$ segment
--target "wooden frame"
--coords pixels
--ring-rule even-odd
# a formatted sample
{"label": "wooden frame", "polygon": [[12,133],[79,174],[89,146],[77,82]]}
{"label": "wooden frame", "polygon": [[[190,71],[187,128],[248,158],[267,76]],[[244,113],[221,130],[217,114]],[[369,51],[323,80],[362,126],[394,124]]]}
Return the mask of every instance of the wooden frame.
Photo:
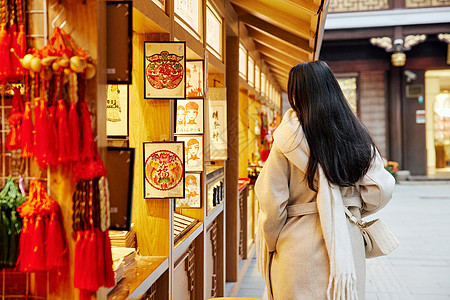
{"label": "wooden frame", "polygon": [[[144,80],[145,84],[144,89],[144,99],[186,99],[186,41],[144,41]],[[172,72],[176,72],[174,76],[168,78],[167,74],[163,74],[159,73],[160,68],[158,67],[163,64],[166,68],[170,68]]]}
{"label": "wooden frame", "polygon": [[204,159],[203,154],[203,135],[184,135],[178,136],[176,138],[177,141],[183,141],[185,144],[185,172],[198,171],[203,171],[203,163]]}
{"label": "wooden frame", "polygon": [[[206,6],[205,14],[206,32],[206,49],[214,55],[221,60],[223,59],[224,29],[224,24],[223,19],[219,14],[212,3],[209,1],[207,1]],[[214,25],[213,23],[208,21],[208,15],[211,15],[219,24],[219,49],[215,49],[217,48],[212,45],[211,40],[208,39],[208,32],[210,33],[213,31],[207,27]]]}
{"label": "wooden frame", "polygon": [[106,133],[108,137],[118,137],[123,138],[128,137],[129,133],[129,85],[120,84],[107,84],[106,109]]}
{"label": "wooden frame", "polygon": [[[111,201],[110,209],[111,217],[111,224],[109,227],[110,230],[125,230],[129,231],[131,227],[132,209],[133,194],[134,174],[135,150],[134,148],[107,147],[108,154],[105,163],[108,170],[107,176],[109,185],[112,192],[110,197]],[[124,177],[123,170],[111,169],[111,165],[119,167],[124,165],[128,165],[128,182],[123,182]],[[117,203],[113,200],[122,197],[125,192],[127,194],[126,212],[123,212],[124,207],[123,203]],[[121,220],[118,222],[126,222],[125,226],[114,222],[114,220]],[[122,212],[122,216],[115,218],[113,214]],[[128,184],[128,190],[125,191],[124,184]],[[124,216],[127,217],[123,220],[122,220]],[[113,207],[116,203],[117,207]]]}
{"label": "wooden frame", "polygon": [[[186,63],[186,98],[193,99],[200,99],[204,98],[205,87],[205,83],[204,60],[188,60]],[[197,73],[197,76],[194,74]]]}
{"label": "wooden frame", "polygon": [[[201,173],[185,173],[185,193],[186,197],[182,199],[176,199],[176,208],[202,208],[202,187],[203,185]],[[196,185],[194,192],[195,194],[198,190],[198,193],[194,195],[191,195],[192,188],[188,190],[188,187],[191,183]],[[191,198],[192,196],[195,197],[193,200]]]}
{"label": "wooden frame", "polygon": [[[132,84],[132,58],[133,54],[132,39],[133,32],[132,28],[133,20],[133,1],[114,1],[106,0],[107,14],[107,25],[108,29],[107,36],[107,84]],[[117,18],[127,18],[126,26],[122,20]],[[124,57],[128,57],[126,61],[124,61]],[[126,8],[127,12],[123,12]],[[115,6],[117,9],[113,9]]]}
{"label": "wooden frame", "polygon": [[169,141],[164,142],[143,142],[144,174],[143,175],[144,185],[144,198],[185,198],[184,181],[185,162],[184,157],[184,142]]}
{"label": "wooden frame", "polygon": [[204,131],[204,101],[201,99],[188,99],[184,100],[176,100],[176,109],[175,128],[175,135],[186,134],[202,134]]}
{"label": "wooden frame", "polygon": [[172,4],[173,4],[174,19],[178,23],[193,36],[199,40],[203,38],[203,1],[199,0],[189,0],[197,3],[197,29],[193,27],[193,24],[191,24],[183,18],[190,18],[190,13],[184,14],[179,14],[179,11],[177,11],[178,4],[183,8],[190,7],[186,1],[179,3],[177,3],[180,0],[173,0]]}

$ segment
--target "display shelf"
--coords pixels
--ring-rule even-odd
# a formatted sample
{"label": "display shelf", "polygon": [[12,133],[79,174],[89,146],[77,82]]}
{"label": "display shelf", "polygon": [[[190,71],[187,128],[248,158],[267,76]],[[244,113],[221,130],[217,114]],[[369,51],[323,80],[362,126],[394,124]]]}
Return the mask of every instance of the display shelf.
{"label": "display shelf", "polygon": [[168,261],[168,257],[142,256],[136,258],[136,265],[125,272],[124,277],[108,295],[107,299],[110,300],[132,299],[141,297],[158,279],[168,268],[169,264]]}
{"label": "display shelf", "polygon": [[209,183],[219,177],[224,175],[224,167],[222,166],[209,165],[207,166],[206,167],[206,174],[207,172],[206,179],[207,183]]}
{"label": "display shelf", "polygon": [[179,259],[189,246],[195,239],[197,237],[203,232],[203,224],[202,222],[198,222],[193,228],[189,230],[189,232],[180,239],[174,246],[173,256],[175,261]]}
{"label": "display shelf", "polygon": [[224,207],[224,201],[221,202],[221,203],[217,205],[209,211],[207,216],[205,220],[205,225],[207,228],[222,211],[223,211]]}

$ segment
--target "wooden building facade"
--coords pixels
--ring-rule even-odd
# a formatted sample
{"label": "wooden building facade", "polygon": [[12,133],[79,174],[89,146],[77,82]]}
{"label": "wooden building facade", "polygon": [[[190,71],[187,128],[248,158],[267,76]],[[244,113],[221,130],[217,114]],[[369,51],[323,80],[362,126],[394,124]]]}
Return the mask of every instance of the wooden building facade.
{"label": "wooden building facade", "polygon": [[352,103],[359,118],[369,130],[382,154],[389,160],[399,162],[399,170],[408,170],[412,176],[434,178],[448,177],[450,169],[450,115],[446,109],[450,104],[450,65],[449,35],[450,31],[450,1],[416,1],[412,0],[350,1],[344,0],[330,3],[320,58],[328,63],[337,76],[348,99]]}

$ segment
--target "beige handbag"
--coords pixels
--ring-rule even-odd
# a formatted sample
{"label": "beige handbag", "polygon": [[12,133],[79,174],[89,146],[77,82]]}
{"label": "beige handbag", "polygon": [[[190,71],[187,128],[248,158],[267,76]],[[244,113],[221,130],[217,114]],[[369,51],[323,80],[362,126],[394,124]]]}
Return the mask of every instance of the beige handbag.
{"label": "beige handbag", "polygon": [[399,242],[393,234],[385,224],[385,223],[378,219],[366,222],[362,221],[358,221],[356,217],[346,208],[345,208],[347,216],[351,222],[355,224],[359,227],[365,242],[365,252],[366,258],[371,258],[388,255],[392,251],[399,246]]}

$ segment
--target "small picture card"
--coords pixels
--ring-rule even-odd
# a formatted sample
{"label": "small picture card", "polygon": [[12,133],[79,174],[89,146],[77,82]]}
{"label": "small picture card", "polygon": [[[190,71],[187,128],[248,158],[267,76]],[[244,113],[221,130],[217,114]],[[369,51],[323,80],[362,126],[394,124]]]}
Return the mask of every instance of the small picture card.
{"label": "small picture card", "polygon": [[203,136],[199,135],[191,136],[177,136],[176,139],[178,141],[183,141],[185,144],[185,169],[187,172],[192,171],[203,171]]}
{"label": "small picture card", "polygon": [[184,156],[184,142],[144,142],[143,144],[144,152],[144,198],[184,198]]}
{"label": "small picture card", "polygon": [[226,92],[226,88],[209,88],[209,115],[208,117],[209,121],[210,143],[210,159],[215,160],[226,160],[228,156],[227,151],[227,111]]}
{"label": "small picture card", "polygon": [[197,60],[195,61],[187,61],[186,66],[187,66],[186,75],[186,88],[187,98],[203,98],[204,94],[204,81],[203,60]]}
{"label": "small picture card", "polygon": [[111,136],[124,137],[128,136],[128,85],[109,84],[111,85],[107,85],[107,100],[106,107],[107,121],[106,128],[107,136]]}
{"label": "small picture card", "polygon": [[201,208],[201,173],[186,173],[185,180],[185,198],[179,199],[176,200],[176,208]]}
{"label": "small picture card", "polygon": [[144,55],[145,93],[144,98],[149,99],[182,99],[186,98],[186,43],[183,41],[146,41],[144,44]]}
{"label": "small picture card", "polygon": [[197,99],[188,99],[186,100],[177,100],[176,117],[176,129],[175,134],[198,134],[203,133],[203,100]]}

